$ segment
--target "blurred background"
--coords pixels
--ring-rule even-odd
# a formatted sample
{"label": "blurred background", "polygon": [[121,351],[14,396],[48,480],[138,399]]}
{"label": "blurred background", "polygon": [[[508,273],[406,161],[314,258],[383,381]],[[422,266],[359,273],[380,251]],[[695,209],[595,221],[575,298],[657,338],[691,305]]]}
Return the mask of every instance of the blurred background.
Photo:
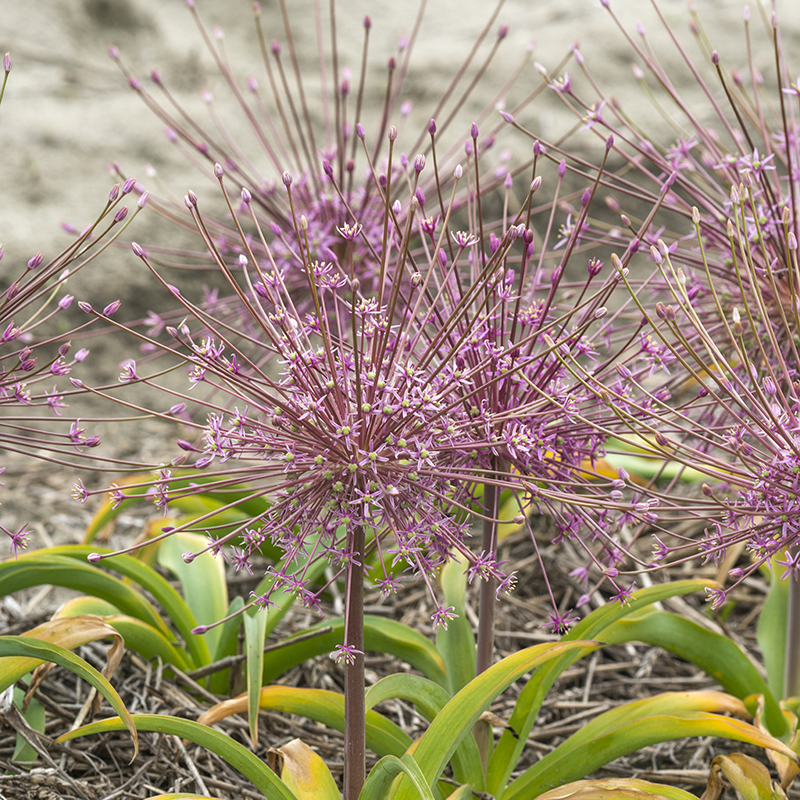
{"label": "blurred background", "polygon": [[[149,71],[156,66],[177,101],[205,124],[209,119],[200,91],[210,89],[223,119],[230,97],[183,0],[0,0],[0,52],[11,51],[14,66],[0,113],[0,241],[4,245],[6,270],[40,250],[49,258],[68,244],[62,221],[80,229],[92,220],[114,182],[107,168],[114,161],[149,188],[181,197],[189,187],[199,192],[211,186],[164,137],[164,126],[146,107],[106,52],[109,45],[117,45],[126,64],[150,89]],[[462,83],[467,85],[495,42],[499,25],[508,25],[508,35],[448,132],[454,143],[467,137],[470,123],[496,96],[505,81],[533,47],[527,66],[508,94],[520,99],[539,81],[535,61],[552,70],[577,42],[593,77],[606,94],[618,96],[656,129],[663,123],[643,98],[631,72],[632,50],[599,0],[506,0],[492,22],[494,4],[485,0],[428,0],[412,54],[402,96],[414,104],[398,145],[410,147],[488,21],[491,30]],[[397,52],[399,38],[413,34],[419,4],[369,0],[350,0],[337,6],[339,65],[351,69],[355,86],[360,69],[364,15],[372,17],[368,60],[367,101],[374,114],[384,94],[388,56]],[[217,25],[224,31],[224,49],[241,86],[250,75],[266,83],[249,0],[197,0],[196,7],[210,34]],[[286,0],[301,69],[306,73],[311,107],[320,113],[317,21],[328,31],[328,0]],[[741,2],[737,0],[697,0],[697,12],[724,64],[746,69]],[[137,302],[148,283],[141,264],[120,248],[115,258],[106,260],[100,285],[97,270],[85,272],[70,290],[78,296],[91,292],[99,303],[114,299],[114,291]],[[685,79],[685,93],[698,109],[706,102],[670,44],[651,4],[645,0],[616,0],[611,6],[636,40],[635,25],[641,20],[653,45],[678,82]],[[548,91],[522,112],[518,120],[541,137],[554,139],[574,121],[564,121],[558,98]],[[686,0],[662,0],[659,7],[693,59],[703,60],[689,31],[690,11]],[[774,61],[755,3],[751,13],[758,67],[768,75]],[[788,53],[800,33],[800,4],[785,2],[778,9]],[[261,9],[266,37],[287,43],[277,0],[265,0]],[[148,243],[169,236],[152,213],[139,217],[132,237]],[[513,130],[504,130],[497,143],[522,161],[530,154],[530,140]],[[481,127],[501,122],[495,111]],[[326,53],[331,43],[325,32]]]}

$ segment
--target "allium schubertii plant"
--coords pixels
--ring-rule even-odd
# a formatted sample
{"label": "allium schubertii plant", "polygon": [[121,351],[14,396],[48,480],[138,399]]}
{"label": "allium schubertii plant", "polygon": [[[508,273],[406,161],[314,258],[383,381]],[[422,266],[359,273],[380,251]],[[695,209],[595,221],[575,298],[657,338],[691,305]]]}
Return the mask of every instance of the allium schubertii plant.
{"label": "allium schubertii plant", "polygon": [[[678,313],[636,294],[641,323],[606,308],[631,280],[627,268],[657,213],[676,205],[679,170],[662,177],[663,190],[648,194],[606,170],[607,159],[632,145],[625,127],[602,136],[602,165],[593,173],[536,139],[531,162],[517,171],[490,157],[495,133],[482,140],[477,123],[467,127],[463,147],[442,148],[442,127],[432,118],[409,159],[391,118],[406,115],[391,60],[386,98],[374,140],[359,121],[361,89],[355,112],[348,112],[349,77],[340,78],[334,37],[332,89],[322,86],[335,112],[324,147],[316,144],[287,21],[285,31],[299,89],[288,89],[279,44],[260,41],[278,115],[262,119],[263,102],[253,78],[246,99],[213,38],[200,31],[271,164],[272,178],[262,175],[222,128],[208,132],[174,105],[172,115],[129,74],[130,83],[169,125],[168,135],[216,178],[229,218],[201,212],[205,199],[189,191],[179,224],[195,229],[225,288],[194,297],[197,288],[170,277],[161,263],[178,255],[133,243],[132,249],[177,307],[175,314],[151,315],[146,326],[120,323],[118,304],[80,306],[90,319],[132,335],[143,353],[123,362],[117,388],[88,386],[73,378],[73,387],[142,412],[133,389],[138,383],[166,397],[158,416],[179,417],[189,433],[178,443],[184,453],[152,479],[122,483],[112,491],[111,509],[147,494],[161,512],[200,496],[217,501],[212,510],[162,527],[154,542],[200,531],[207,539],[183,557],[190,565],[210,553],[250,572],[264,549],[280,557],[241,613],[274,608],[290,592],[312,609],[335,580],[345,582],[344,635],[332,654],[344,666],[344,798],[443,796],[442,772],[450,763],[459,799],[484,790],[499,798],[530,798],[648,743],[689,735],[721,735],[773,748],[788,766],[796,757],[785,744],[719,712],[749,715],[742,701],[721,693],[661,697],[603,714],[547,758],[511,780],[546,691],[566,667],[604,641],[651,640],[686,655],[725,642],[649,607],[655,601],[709,585],[691,581],[635,592],[632,579],[622,577],[629,542],[660,522],[655,506],[678,507],[656,484],[638,490],[605,448],[612,433],[671,458],[673,433],[661,430],[662,418],[719,424],[718,392],[706,385],[722,359],[688,372],[704,389],[701,412],[671,408],[662,373],[691,361],[679,348],[712,341],[699,323],[692,341],[649,321]],[[559,643],[538,645],[492,665],[495,597],[513,586],[513,566],[497,561],[502,524],[524,525],[533,510],[552,515],[562,540],[583,554],[584,606],[597,583],[608,588],[611,602],[590,615]],[[403,573],[425,584],[434,600],[438,650],[426,678],[391,676],[364,695],[364,578],[390,593],[401,586]],[[339,796],[321,760],[299,745],[286,751],[282,782],[242,749],[186,720],[132,718],[127,725],[181,734],[227,756],[270,797]],[[589,241],[618,245],[590,219],[598,194],[618,185],[651,207],[623,258],[604,270],[602,253],[584,255]],[[412,700],[433,722],[417,744],[367,707],[392,696]],[[506,687],[535,668],[496,748],[482,713]],[[724,687],[741,698],[768,690],[744,657],[728,653],[746,678],[721,677]],[[603,103],[580,105],[569,79],[552,82],[594,133],[604,126]],[[481,580],[477,646],[464,618],[464,582]],[[563,635],[580,616],[558,608],[553,593],[549,629]],[[271,686],[210,714],[212,718],[269,701]],[[717,768],[762,777],[751,759],[725,756]],[[89,562],[131,572],[126,555],[95,551]],[[319,692],[305,714],[328,721],[337,717]],[[299,750],[314,779],[306,790],[293,767]],[[365,783],[366,743],[383,758]],[[641,781],[612,787],[617,793],[657,790]],[[565,191],[568,169],[585,183],[576,194]],[[534,206],[544,180],[552,188],[543,210]],[[658,244],[652,258],[667,265],[672,251]],[[224,513],[259,507],[234,525]],[[190,638],[228,620],[211,620],[185,635]],[[186,385],[171,381],[176,366],[186,366]],[[544,236],[536,245],[535,213],[542,213]],[[150,202],[168,217],[178,214],[168,203]],[[477,547],[469,537],[477,520],[483,530]],[[114,723],[97,723],[77,733],[111,729]],[[6,573],[37,564],[35,553]],[[504,118],[517,124],[524,102]],[[651,287],[667,290],[676,272]],[[92,494],[79,483],[75,494],[83,501]],[[714,473],[731,478],[728,461]],[[152,81],[170,97],[160,73]],[[331,568],[320,587],[320,563]],[[514,185],[525,187],[515,207]],[[685,374],[668,387],[675,395]],[[283,125],[286,139],[272,136]]]}

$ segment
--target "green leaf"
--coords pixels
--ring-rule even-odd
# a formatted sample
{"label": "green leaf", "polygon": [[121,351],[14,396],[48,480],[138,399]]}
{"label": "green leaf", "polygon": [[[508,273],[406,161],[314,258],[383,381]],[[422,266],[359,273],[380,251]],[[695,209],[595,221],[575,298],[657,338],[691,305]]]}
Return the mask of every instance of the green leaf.
{"label": "green leaf", "polygon": [[439,580],[444,596],[444,605],[453,607],[457,618],[448,622],[446,630],[442,625],[436,630],[436,646],[446,665],[447,677],[446,687],[452,696],[472,680],[475,675],[476,653],[475,639],[472,628],[466,617],[465,600],[467,580],[466,575],[467,564],[463,557],[455,555],[440,570]]}
{"label": "green leaf", "polygon": [[[272,605],[265,611],[260,611],[253,606],[244,613],[244,624],[246,640],[247,692],[249,699],[248,717],[251,736],[256,744],[258,740],[258,706],[261,688],[267,681],[264,677],[264,644],[268,635],[273,631],[295,601],[297,593],[281,589],[274,589],[275,576],[269,573],[256,587],[254,594],[259,596],[268,595]],[[316,559],[309,565],[306,558],[299,558],[290,565],[281,562],[277,571],[300,577],[305,580],[313,581],[323,574],[327,563],[324,559]],[[309,546],[312,553],[314,549],[315,537],[310,537]],[[278,655],[276,661],[280,660],[282,655]]]}
{"label": "green leaf", "polygon": [[678,615],[660,611],[650,608],[638,614],[632,614],[612,624],[603,631],[602,639],[609,644],[638,641],[662,648],[699,667],[722,686],[728,692],[741,699],[751,695],[765,695],[765,720],[772,734],[781,738],[787,729],[786,720],[762,676],[742,650],[730,639]]}
{"label": "green leaf", "polygon": [[[745,722],[705,711],[684,710],[693,707],[699,708],[708,703],[713,704],[717,692],[685,693],[672,692],[625,705],[600,715],[588,723],[575,734],[513,781],[502,795],[503,800],[522,800],[540,795],[544,791],[581,778],[615,759],[657,743],[688,737],[712,736],[741,741],[778,751],[785,755],[792,753],[785,744]],[[674,713],[665,712],[669,708],[674,709]]]}
{"label": "green leaf", "polygon": [[118,607],[124,613],[147,622],[168,637],[172,635],[153,606],[137,592],[117,578],[87,563],[62,556],[49,554],[37,555],[43,551],[22,555],[15,561],[7,561],[0,565],[0,597],[22,589],[50,584],[60,586],[95,595]]}
{"label": "green leaf", "polygon": [[[325,690],[321,690],[274,685],[262,688],[259,703],[259,708],[286,713],[293,713],[322,723],[336,730],[344,731],[344,695]],[[367,746],[378,755],[402,755],[412,743],[410,737],[395,724],[376,712],[370,710],[366,715],[366,734]],[[211,725],[230,715],[245,712],[248,708],[248,696],[244,695],[221,702],[200,716],[198,722],[205,725]]]}
{"label": "green leaf", "polygon": [[[438,779],[457,747],[470,732],[480,716],[505,689],[525,674],[539,667],[548,661],[573,651],[583,654],[590,652],[598,646],[595,642],[578,641],[536,645],[514,654],[493,665],[476,677],[450,700],[416,744],[414,755],[429,785],[433,785]],[[413,800],[413,792],[407,781],[403,781],[394,796],[395,800]]]}
{"label": "green leaf", "polygon": [[169,640],[159,631],[141,620],[119,613],[114,605],[98,598],[89,596],[81,596],[67,601],[59,609],[54,619],[69,618],[90,614],[97,616],[117,631],[123,638],[127,648],[137,653],[147,660],[158,656],[166,664],[172,664],[182,670],[190,670],[194,667],[184,649]]}
{"label": "green leaf", "polygon": [[[196,620],[203,624],[214,623],[224,618],[228,607],[228,593],[223,558],[214,556],[208,551],[196,556],[189,565],[183,559],[183,553],[201,551],[209,544],[204,537],[197,534],[178,532],[161,541],[158,550],[158,563],[173,573],[178,579],[182,587],[184,599]],[[218,625],[204,634],[209,653],[216,653],[222,631]]]}
{"label": "green leaf", "polygon": [[[228,764],[241,773],[249,780],[270,800],[298,800],[295,796],[261,760],[249,750],[231,738],[211,728],[194,721],[163,715],[147,715],[142,714],[131,717],[136,730],[144,732],[159,732],[184,738],[218,755]],[[88,735],[102,734],[123,729],[123,722],[118,717],[91,723],[61,736],[56,741],[61,742]]]}
{"label": "green leaf", "polygon": [[[230,534],[244,522],[259,518],[269,509],[270,503],[262,492],[256,492],[245,484],[238,484],[215,490],[221,479],[218,475],[203,474],[196,471],[181,471],[168,482],[169,508],[183,512],[187,517],[196,519],[215,511],[213,515],[197,523],[207,528],[213,523],[220,537]],[[148,494],[154,475],[145,473],[128,478],[117,483],[124,490],[126,498],[118,504],[109,496],[95,515],[84,533],[83,544],[91,544],[101,530],[131,506],[150,502]],[[280,550],[267,540],[261,548],[264,555],[275,561],[281,557]],[[204,486],[209,488],[205,491],[198,491]],[[186,495],[175,497],[183,491]],[[145,484],[141,486],[131,485],[137,483]]]}
{"label": "green leaf", "polygon": [[[31,729],[43,734],[45,730],[45,712],[44,707],[36,698],[32,698],[23,714],[23,717]],[[38,752],[17,732],[15,743],[15,748],[11,759],[12,763],[32,763],[38,759]],[[25,692],[20,688],[14,686],[14,705],[21,710],[23,705]]]}
{"label": "green leaf", "polygon": [[[124,587],[127,596],[133,595],[145,610],[138,612],[128,600],[125,607],[112,594],[96,592],[91,586],[69,586],[85,593],[94,594],[116,605],[122,612],[147,622],[171,639],[173,635],[162,619],[160,614],[136,592],[104,571],[110,569],[133,581],[151,594],[162,607],[183,640],[195,666],[200,667],[211,663],[210,654],[204,637],[191,633],[198,623],[186,602],[167,580],[148,565],[135,558],[123,554],[101,561],[102,567],[84,561],[90,553],[111,554],[111,550],[78,545],[49,548],[21,555],[16,562],[6,562],[0,566],[0,594],[4,593],[3,569],[10,564],[23,564],[32,560],[56,564],[63,567],[66,562],[51,560],[67,558],[81,567],[81,578],[100,584],[104,578]],[[31,585],[51,583],[55,585],[67,585],[51,580],[34,581]],[[101,577],[91,578],[92,573]]]}
{"label": "green leaf", "polygon": [[[398,673],[382,679],[368,689],[366,696],[366,708],[369,710],[379,703],[389,699],[400,699],[414,704],[418,712],[429,722],[433,721],[441,710],[451,698],[443,688],[429,680],[420,676]],[[466,736],[453,755],[451,762],[455,779],[462,783],[468,783],[477,790],[481,790],[484,781],[481,766],[480,754],[472,736]]]}
{"label": "green leaf", "polygon": [[262,685],[262,676],[264,655],[265,629],[267,617],[267,612],[261,612],[252,606],[243,613],[243,622],[245,634],[245,649],[247,660],[247,685],[249,730],[253,742],[257,747],[258,739],[258,723],[259,701]]}
{"label": "green leaf", "polygon": [[[119,724],[129,731],[134,741],[134,759],[138,751],[138,737],[130,715],[117,692],[105,677],[93,667],[70,651],[57,645],[30,637],[20,636],[0,636],[0,657],[32,658],[55,663],[68,669],[86,681],[103,695],[121,718]],[[4,668],[4,664],[0,661],[0,692],[4,691],[20,677],[9,674]]]}
{"label": "green leaf", "polygon": [[418,800],[434,800],[433,795],[419,766],[411,755],[406,753],[400,758],[393,756],[385,756],[372,769],[359,796],[359,800],[383,800],[388,797],[389,791],[394,780],[398,775],[405,774],[408,778],[417,793]]}
{"label": "green leaf", "polygon": [[779,576],[781,568],[773,563],[770,572],[770,589],[760,614],[757,626],[757,640],[762,653],[767,673],[767,682],[774,697],[783,698],[787,640],[789,585],[788,580],[781,580]]}
{"label": "green leaf", "polygon": [[[237,654],[239,643],[239,632],[242,625],[242,616],[241,612],[245,604],[242,596],[237,596],[231,602],[226,614],[227,619],[220,627],[221,634],[216,651],[213,655],[213,660],[218,661]],[[208,687],[211,692],[222,695],[230,695],[231,669],[224,669],[216,672],[208,677]]]}
{"label": "green leaf", "polygon": [[[490,794],[499,795],[517,764],[545,697],[560,674],[584,655],[576,652],[566,654],[560,658],[545,665],[530,679],[520,694],[509,722],[510,729],[504,731],[491,756],[487,772],[486,789]],[[703,580],[687,580],[664,583],[633,592],[629,604],[609,603],[595,610],[575,626],[569,633],[562,637],[562,641],[573,641],[581,639],[602,639],[603,631],[616,621],[647,606],[674,596],[684,595],[716,586],[714,582]]]}
{"label": "green leaf", "polygon": [[365,701],[367,711],[382,702],[391,699],[401,699],[414,704],[418,712],[428,721],[432,721],[451,698],[444,689],[426,678],[410,674],[396,673],[382,679],[367,689]]}
{"label": "green leaf", "polygon": [[[406,662],[439,685],[446,686],[447,678],[442,658],[432,643],[419,632],[397,621],[381,617],[366,615],[364,620],[365,650],[390,654]],[[271,683],[280,675],[292,667],[316,656],[332,652],[336,645],[343,643],[344,621],[342,616],[313,625],[300,634],[304,636],[316,630],[327,628],[331,630],[314,637],[295,642],[289,637],[282,641],[280,649],[270,651],[265,658],[262,682],[266,685]]]}

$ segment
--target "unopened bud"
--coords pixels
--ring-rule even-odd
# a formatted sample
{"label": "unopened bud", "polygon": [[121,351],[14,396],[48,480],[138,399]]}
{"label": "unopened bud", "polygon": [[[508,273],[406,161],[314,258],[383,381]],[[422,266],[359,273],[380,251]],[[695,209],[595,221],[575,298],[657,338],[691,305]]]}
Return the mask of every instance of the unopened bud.
{"label": "unopened bud", "polygon": [[743,326],[741,321],[739,309],[735,306],[732,313],[733,321],[733,332],[735,336],[740,337],[743,335]]}

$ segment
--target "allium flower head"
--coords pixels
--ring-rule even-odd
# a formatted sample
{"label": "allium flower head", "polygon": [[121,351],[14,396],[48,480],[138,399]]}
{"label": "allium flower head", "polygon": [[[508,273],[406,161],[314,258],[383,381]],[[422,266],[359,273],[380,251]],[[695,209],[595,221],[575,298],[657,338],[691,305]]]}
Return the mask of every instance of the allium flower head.
{"label": "allium flower head", "polygon": [[[282,81],[284,47],[263,43],[264,66],[277,115],[268,114],[257,79],[247,80],[249,96],[242,93],[222,55],[190,8],[203,37],[264,152],[258,158],[243,151],[217,116],[214,130],[204,127],[172,102],[159,73],[155,92],[167,92],[163,104],[137,80],[130,83],[169,127],[169,138],[224,187],[231,223],[199,209],[206,202],[189,192],[181,209],[155,206],[186,221],[187,209],[203,239],[204,261],[219,268],[233,291],[226,297],[215,288],[193,303],[159,274],[160,249],[132,245],[181,305],[172,315],[150,315],[144,353],[180,354],[190,365],[191,406],[210,387],[216,395],[207,419],[193,418],[205,430],[195,467],[227,470],[274,488],[280,504],[248,534],[251,544],[237,550],[236,565],[245,569],[251,549],[268,536],[284,543],[288,554],[324,537],[310,552],[327,554],[344,570],[353,555],[351,531],[369,529],[386,568],[397,562],[428,581],[450,548],[462,551],[481,577],[507,588],[509,579],[497,566],[496,528],[499,491],[513,485],[521,513],[535,507],[556,517],[559,543],[573,544],[593,564],[591,575],[621,593],[615,571],[626,555],[615,534],[614,514],[621,509],[636,518],[629,491],[614,499],[614,511],[593,500],[608,488],[597,483],[596,463],[603,453],[605,408],[564,363],[568,354],[589,365],[595,383],[616,375],[609,353],[629,346],[606,307],[620,279],[595,255],[572,283],[576,254],[587,240],[589,215],[602,179],[590,179],[574,205],[566,189],[564,160],[547,185],[550,199],[534,211],[544,215],[542,241],[535,247],[533,196],[541,189],[547,150],[537,141],[521,176],[492,154],[500,119],[488,133],[483,112],[448,149],[444,135],[467,96],[454,94],[467,61],[411,148],[400,127],[409,125],[399,91],[410,48],[389,63],[390,86],[374,134],[360,121],[361,107],[352,105],[351,74],[323,89],[327,104],[324,135],[314,126],[296,66],[297,91]],[[637,333],[643,362],[630,361],[633,371],[665,369],[669,356]],[[478,556],[464,543],[468,510],[486,516],[484,541]],[[141,362],[124,368],[123,381],[146,380]],[[599,128],[607,111],[598,103],[591,127]],[[517,114],[547,83],[541,77],[540,88],[512,110]],[[445,624],[448,610],[439,608],[433,624]],[[604,160],[614,145],[610,136],[603,146]],[[479,75],[505,35],[499,35]],[[480,502],[474,487],[487,487]],[[285,29],[292,50],[292,28]]]}
{"label": "allium flower head", "polygon": [[[791,74],[776,15],[765,22],[766,41],[744,18],[744,75],[728,66],[741,55],[712,50],[696,15],[692,25],[705,66],[699,66],[662,18],[692,79],[707,100],[703,109],[694,107],[679,94],[677,76],[668,73],[642,30],[638,39],[621,28],[638,60],[635,76],[649,96],[653,84],[671,101],[655,100],[676,136],[670,143],[661,129],[650,134],[632,111],[611,100],[590,129],[597,137],[614,136],[614,154],[626,167],[602,178],[609,208],[620,214],[620,226],[609,230],[597,218],[588,222],[584,238],[618,249],[613,262],[634,296],[643,358],[650,358],[655,376],[669,369],[671,376],[660,386],[619,366],[621,385],[606,387],[605,394],[630,440],[654,457],[684,465],[684,472],[707,479],[698,497],[686,498],[656,486],[642,487],[642,505],[657,501],[660,518],[647,525],[658,530],[654,567],[697,554],[720,565],[729,546],[742,543],[750,554],[750,563],[729,570],[736,584],[775,559],[785,575],[796,574],[798,479],[800,472],[800,443],[798,439],[800,284],[797,256],[800,187],[797,92],[786,77]],[[603,91],[594,83],[587,99],[575,80],[558,94],[578,119],[585,119]],[[756,42],[772,51],[777,68],[763,76],[755,67]],[[725,602],[728,590],[716,590],[709,595],[714,608]],[[681,520],[687,533],[675,537],[673,527]],[[567,159],[571,168],[586,169],[586,163]],[[590,65],[581,63],[581,71],[588,76]]]}
{"label": "allium flower head", "polygon": [[[78,429],[76,420],[60,420],[72,387],[64,388],[62,379],[70,374],[74,366],[86,358],[87,350],[74,350],[69,338],[85,326],[73,326],[66,334],[63,329],[71,325],[65,318],[74,298],[63,290],[70,277],[101,254],[122,232],[135,215],[120,214],[125,197],[116,185],[100,215],[60,253],[49,260],[38,251],[21,267],[2,262],[3,250],[0,246],[0,435],[0,450],[58,460],[60,454],[95,444],[95,438]],[[13,554],[26,546],[29,531],[26,526],[15,533],[0,525],[0,530],[8,536]],[[11,60],[7,53],[4,62],[4,77],[0,92],[1,101],[11,67]],[[60,432],[53,424],[65,427],[68,421],[73,425],[68,432]],[[34,419],[44,424],[37,426],[29,423]]]}

